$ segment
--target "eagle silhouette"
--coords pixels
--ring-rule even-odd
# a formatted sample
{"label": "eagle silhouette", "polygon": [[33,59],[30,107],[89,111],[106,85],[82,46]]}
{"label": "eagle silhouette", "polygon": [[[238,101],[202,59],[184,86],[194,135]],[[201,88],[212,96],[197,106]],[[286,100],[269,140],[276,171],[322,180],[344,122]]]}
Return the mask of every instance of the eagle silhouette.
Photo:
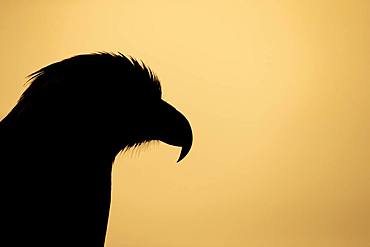
{"label": "eagle silhouette", "polygon": [[186,156],[192,145],[192,131],[188,120],[172,106],[161,99],[161,85],[155,74],[143,63],[131,57],[127,57],[120,53],[95,53],[75,56],[47,66],[30,75],[28,88],[24,92],[16,105],[0,123],[0,159],[2,174],[2,208],[1,225],[2,241],[9,246],[104,246],[111,198],[111,172],[115,156],[121,151],[155,140],[182,148],[178,162]]}

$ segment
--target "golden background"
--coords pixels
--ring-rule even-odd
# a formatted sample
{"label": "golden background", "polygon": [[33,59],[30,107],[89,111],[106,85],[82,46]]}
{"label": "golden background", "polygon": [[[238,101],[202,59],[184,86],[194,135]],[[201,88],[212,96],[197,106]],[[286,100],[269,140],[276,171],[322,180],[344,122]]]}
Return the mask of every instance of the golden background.
{"label": "golden background", "polygon": [[15,104],[24,88],[25,76],[46,65],[77,54],[99,51],[121,52],[141,59],[154,70],[162,82],[164,97],[186,115],[192,124],[195,139],[192,151],[179,166],[175,164],[180,150],[161,143],[148,145],[118,156],[114,168],[112,205],[106,247],[298,247],[325,246],[370,247],[370,0],[263,0],[111,1],[49,1],[45,0],[19,1],[1,0],[0,5],[0,74],[0,118],[4,117]]}

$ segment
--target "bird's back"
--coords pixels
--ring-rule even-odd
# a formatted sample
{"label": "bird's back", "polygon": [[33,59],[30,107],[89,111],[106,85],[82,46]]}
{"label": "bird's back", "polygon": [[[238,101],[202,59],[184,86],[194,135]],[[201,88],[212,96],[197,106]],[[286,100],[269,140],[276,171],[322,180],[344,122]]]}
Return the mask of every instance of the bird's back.
{"label": "bird's back", "polygon": [[66,140],[53,141],[49,136],[30,132],[26,135],[12,131],[5,124],[1,122],[0,133],[1,139],[0,143],[1,161],[3,181],[3,196],[2,201],[5,205],[3,212],[2,229],[4,229],[4,236],[10,240],[11,246],[103,246],[106,230],[110,203],[111,169],[111,163],[109,158],[100,156],[90,157],[84,154],[84,150],[73,143]]}

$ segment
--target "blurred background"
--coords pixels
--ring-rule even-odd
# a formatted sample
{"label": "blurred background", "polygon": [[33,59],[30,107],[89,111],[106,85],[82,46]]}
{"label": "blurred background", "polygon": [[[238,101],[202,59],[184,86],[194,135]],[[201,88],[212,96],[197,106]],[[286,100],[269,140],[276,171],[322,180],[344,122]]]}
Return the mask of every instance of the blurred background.
{"label": "blurred background", "polygon": [[1,0],[0,5],[0,74],[0,119],[11,110],[24,90],[27,75],[46,65],[77,54],[101,51],[120,52],[141,59],[155,71],[162,83],[164,99],[174,105],[189,118],[194,132],[194,144],[191,152],[178,166],[175,162],[181,150],[162,143],[149,144],[117,156],[113,172],[113,196],[106,247],[253,247],[370,246],[370,0],[246,0],[130,1],[116,0],[93,1]]}

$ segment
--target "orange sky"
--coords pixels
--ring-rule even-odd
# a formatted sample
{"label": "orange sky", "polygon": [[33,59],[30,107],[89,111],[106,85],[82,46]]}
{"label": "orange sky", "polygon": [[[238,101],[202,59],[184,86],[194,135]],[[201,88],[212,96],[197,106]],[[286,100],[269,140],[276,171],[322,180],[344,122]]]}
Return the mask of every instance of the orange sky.
{"label": "orange sky", "polygon": [[114,164],[112,205],[106,247],[297,247],[338,247],[369,246],[370,238],[370,2],[366,0],[287,0],[171,1],[167,0],[149,1],[48,1],[44,0],[24,1],[1,0],[0,5],[0,70],[2,77],[0,85],[0,118],[9,112],[24,89],[25,77],[43,66],[77,54],[99,51],[121,52],[141,59],[154,70],[162,82],[163,97],[186,115],[193,126],[194,142],[192,151],[180,165],[175,164],[179,149],[161,143],[144,146],[119,156]]}

